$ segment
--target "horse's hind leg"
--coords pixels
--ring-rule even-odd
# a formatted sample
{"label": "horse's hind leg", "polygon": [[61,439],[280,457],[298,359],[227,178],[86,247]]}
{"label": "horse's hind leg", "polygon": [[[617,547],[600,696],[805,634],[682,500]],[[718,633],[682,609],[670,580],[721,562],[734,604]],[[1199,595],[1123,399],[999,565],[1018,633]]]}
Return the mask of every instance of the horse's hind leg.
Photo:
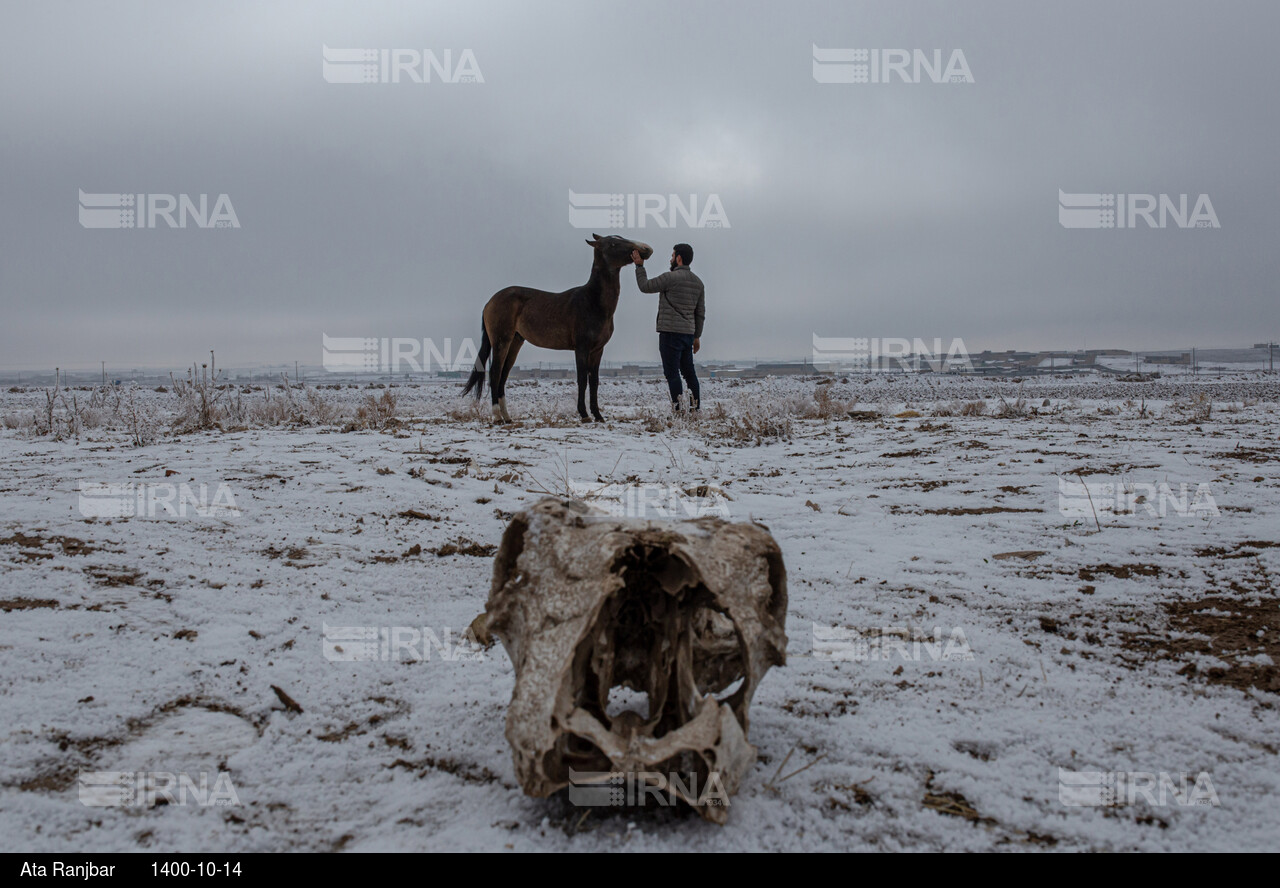
{"label": "horse's hind leg", "polygon": [[499,340],[494,339],[490,370],[490,387],[492,415],[495,422],[508,422],[501,407],[504,396],[503,382],[506,380],[504,370],[510,345],[510,338],[506,338]]}
{"label": "horse's hind leg", "polygon": [[500,392],[497,402],[500,415],[503,421],[510,423],[511,419],[507,411],[505,396],[505,384],[515,364],[518,353],[525,340],[519,334],[515,334],[513,340],[508,348],[501,375],[500,386]]}

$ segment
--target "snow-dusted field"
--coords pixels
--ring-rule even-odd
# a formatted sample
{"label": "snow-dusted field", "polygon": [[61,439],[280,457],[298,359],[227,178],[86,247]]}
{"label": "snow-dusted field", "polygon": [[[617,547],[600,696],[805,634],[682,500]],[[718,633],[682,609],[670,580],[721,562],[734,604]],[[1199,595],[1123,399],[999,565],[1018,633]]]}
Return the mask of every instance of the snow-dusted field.
{"label": "snow-dusted field", "polygon": [[[125,424],[98,416],[59,439],[34,431],[46,397],[38,390],[0,393],[0,665],[0,844],[10,850],[524,850],[799,849],[1224,850],[1273,848],[1280,831],[1280,677],[1273,659],[1280,656],[1280,386],[1263,376],[1126,383],[1091,377],[1024,383],[918,378],[705,383],[706,417],[666,428],[660,384],[605,380],[600,399],[608,424],[578,425],[571,383],[514,384],[508,391],[516,426],[497,428],[471,417],[454,384],[396,389],[395,421],[350,421],[366,390],[320,390],[294,415],[245,407],[220,430],[167,433],[174,393],[141,392],[157,442],[135,447]],[[501,647],[415,662],[333,660],[324,626],[419,627],[456,638],[485,606],[495,546],[511,514],[547,494],[612,483],[718,488],[732,519],[763,522],[780,542],[789,575],[788,664],[767,674],[752,708],[750,738],[761,753],[721,828],[681,810],[585,808],[525,797],[516,784],[502,725],[513,673]],[[78,771],[227,772],[239,804],[91,807],[81,803]],[[1140,795],[1106,807],[1069,806],[1060,799],[1060,770],[1205,776],[1218,805],[1151,804]],[[80,484],[178,485],[231,498],[236,514],[170,516],[95,519],[83,515]],[[871,635],[963,637],[973,659],[940,659],[928,645],[871,646],[889,659],[834,660],[814,650],[814,624]],[[1127,515],[1077,495],[1081,480],[1154,493]]]}

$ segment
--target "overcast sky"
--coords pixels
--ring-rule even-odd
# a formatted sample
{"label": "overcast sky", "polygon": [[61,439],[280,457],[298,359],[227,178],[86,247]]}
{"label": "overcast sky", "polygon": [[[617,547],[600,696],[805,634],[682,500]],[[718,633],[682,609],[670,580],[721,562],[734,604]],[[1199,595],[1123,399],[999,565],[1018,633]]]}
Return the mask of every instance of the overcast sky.
{"label": "overcast sky", "polygon": [[[1279,125],[1274,74],[1280,6],[1272,2],[1001,2],[355,3],[45,3],[5,3],[0,14],[0,224],[1,368],[180,365],[215,350],[227,365],[321,359],[321,336],[478,337],[484,301],[510,283],[559,291],[586,281],[591,252],[570,220],[568,192],[716,196],[729,226],[607,229],[653,244],[658,272],[677,241],[691,242],[708,295],[702,359],[808,356],[813,336],[959,338],[970,348],[1234,346],[1280,335],[1276,312]],[[1065,229],[1058,220],[1058,193],[1208,194],[1220,228]],[[86,229],[80,221],[78,193],[227,194],[240,228]],[[323,75],[321,47],[358,48],[472,52],[483,83],[329,83]],[[961,51],[973,83],[818,83],[812,47]],[[606,360],[657,360],[656,297],[639,293],[628,268]],[[520,363],[572,358],[525,347]]]}

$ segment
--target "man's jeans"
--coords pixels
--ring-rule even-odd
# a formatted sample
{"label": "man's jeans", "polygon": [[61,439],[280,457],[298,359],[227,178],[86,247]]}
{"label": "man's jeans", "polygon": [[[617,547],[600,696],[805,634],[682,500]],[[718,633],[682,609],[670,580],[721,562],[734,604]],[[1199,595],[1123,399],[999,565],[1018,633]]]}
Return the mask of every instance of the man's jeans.
{"label": "man's jeans", "polygon": [[695,337],[691,334],[659,332],[659,348],[665,376],[669,386],[673,403],[677,403],[682,393],[681,375],[687,384],[692,397],[694,409],[698,408],[700,401],[700,390],[693,359],[693,342]]}

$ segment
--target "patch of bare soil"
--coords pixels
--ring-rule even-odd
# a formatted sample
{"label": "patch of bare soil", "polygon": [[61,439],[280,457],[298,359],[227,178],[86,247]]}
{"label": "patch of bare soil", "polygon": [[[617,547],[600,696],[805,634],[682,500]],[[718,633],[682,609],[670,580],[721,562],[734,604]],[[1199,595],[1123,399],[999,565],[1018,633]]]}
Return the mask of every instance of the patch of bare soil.
{"label": "patch of bare soil", "polygon": [[86,568],[84,572],[93,579],[98,585],[107,587],[124,586],[137,586],[143,575],[141,571],[123,567],[96,566]]}
{"label": "patch of bare soil", "polygon": [[0,600],[0,611],[7,612],[18,610],[42,609],[54,609],[59,607],[59,602],[53,599],[39,599],[17,598]]}
{"label": "patch of bare soil", "polygon": [[[819,784],[818,789],[827,789],[847,793],[851,796],[852,802],[862,807],[870,807],[877,804],[876,797],[866,790],[863,783],[853,783],[851,784],[832,784],[828,787]],[[842,800],[834,797],[827,797],[827,808],[848,812],[852,810],[851,805]]]}
{"label": "patch of bare soil", "polygon": [[437,516],[414,509],[408,509],[398,513],[399,517],[415,520],[423,520],[427,521],[438,522],[442,520],[441,516]]}
{"label": "patch of bare soil", "polygon": [[1157,464],[1142,465],[1127,463],[1114,463],[1109,465],[1095,466],[1084,466],[1069,469],[1062,474],[1070,476],[1109,475],[1124,475],[1129,474],[1136,470],[1153,469],[1160,468]]}
{"label": "patch of bare soil", "polygon": [[189,708],[200,708],[211,712],[224,713],[238,717],[253,725],[260,733],[267,717],[264,713],[252,718],[237,706],[215,698],[188,694],[156,706],[149,716],[138,718],[129,718],[126,723],[130,732],[135,734],[154,723],[161,717],[177,711]]}
{"label": "patch of bare soil", "polygon": [[444,557],[452,555],[461,555],[477,557],[492,557],[497,550],[497,546],[492,544],[483,544],[477,543],[465,537],[461,537],[455,542],[447,543],[437,548],[425,550],[435,554],[439,557]]}
{"label": "patch of bare soil", "polygon": [[946,792],[940,794],[926,793],[922,801],[923,806],[944,815],[961,817],[970,821],[987,824],[992,824],[996,822],[993,818],[981,816],[968,802],[962,794],[955,792]]}
{"label": "patch of bare soil", "polygon": [[261,553],[274,560],[284,557],[285,566],[301,569],[315,567],[317,562],[304,560],[312,554],[303,546],[292,546],[285,549],[279,549],[274,546],[270,546]]}
{"label": "patch of bare soil", "polygon": [[1121,565],[1099,564],[1091,566],[1079,568],[1077,574],[1079,579],[1087,581],[1095,580],[1100,575],[1108,575],[1120,579],[1128,579],[1136,576],[1157,577],[1161,575],[1161,569],[1155,564],[1137,564]]}
{"label": "patch of bare soil", "polygon": [[448,758],[436,758],[428,756],[418,761],[409,761],[399,757],[385,768],[401,768],[415,772],[421,777],[430,771],[437,771],[449,774],[469,783],[486,784],[503,783],[499,776],[485,767],[473,764],[459,762]]}
{"label": "patch of bare soil", "polygon": [[885,485],[879,489],[905,488],[918,488],[924,492],[928,492],[938,488],[952,484],[952,480],[935,479],[937,480],[922,480],[910,481],[895,485]]}
{"label": "patch of bare soil", "polygon": [[[58,755],[47,760],[38,768],[36,774],[15,783],[4,783],[25,792],[58,793],[67,791],[75,786],[79,770],[90,767],[104,750],[118,747],[131,738],[136,737],[164,716],[188,707],[199,707],[210,711],[227,713],[243,719],[261,733],[266,721],[265,714],[253,720],[234,706],[217,700],[196,696],[186,695],[158,706],[146,717],[126,719],[124,731],[112,736],[74,736],[63,729],[50,732],[49,739],[57,747]],[[92,696],[79,702],[92,702]]]}
{"label": "patch of bare soil", "polygon": [[273,546],[270,546],[262,552],[269,558],[274,560],[284,556],[291,560],[300,560],[306,558],[309,553],[305,547],[298,546],[294,546],[287,549],[279,549]]}
{"label": "patch of bare soil", "polygon": [[927,776],[925,793],[922,800],[922,805],[943,815],[959,817],[972,822],[987,825],[996,825],[997,821],[993,818],[981,815],[960,792],[933,790],[934,773],[930,771]]}
{"label": "patch of bare soil", "polygon": [[1019,508],[1000,506],[972,507],[955,507],[915,510],[895,505],[891,505],[886,508],[893,514],[926,515],[981,515],[999,513],[1039,513],[1044,511],[1039,508]]}
{"label": "patch of bare soil", "polygon": [[317,736],[318,740],[331,743],[343,741],[353,736],[359,736],[365,734],[385,721],[402,715],[409,711],[409,707],[402,701],[382,696],[372,698],[368,701],[387,708],[386,711],[373,714],[361,721],[352,721],[343,727]]}
{"label": "patch of bare soil", "polygon": [[1007,560],[1011,559],[1034,560],[1048,553],[1043,550],[1019,550],[1010,552],[996,553],[991,556],[993,560]]}
{"label": "patch of bare soil", "polygon": [[[1200,676],[1210,683],[1229,686],[1244,691],[1251,688],[1280,694],[1280,669],[1275,664],[1280,661],[1280,601],[1272,592],[1247,601],[1214,594],[1194,601],[1175,601],[1165,603],[1170,633],[1160,635],[1136,635],[1127,639],[1126,648],[1160,659],[1178,659],[1197,654],[1211,656],[1228,664],[1201,669],[1193,662],[1187,662],[1178,673],[1190,677]],[[1257,658],[1265,653],[1271,664],[1259,663]]]}
{"label": "patch of bare soil", "polygon": [[0,545],[13,545],[20,549],[19,555],[27,561],[52,558],[56,553],[46,548],[60,549],[62,553],[71,556],[86,555],[99,550],[95,546],[76,538],[64,536],[52,536],[42,537],[37,534],[29,534],[18,531],[5,538],[0,538]]}
{"label": "patch of bare soil", "polygon": [[16,785],[19,790],[25,792],[64,792],[74,786],[78,775],[78,768],[62,765],[25,780]]}
{"label": "patch of bare soil", "polygon": [[1280,459],[1280,455],[1275,448],[1254,448],[1236,447],[1235,449],[1214,454],[1217,459],[1235,459],[1255,463],[1263,463],[1274,460]]}
{"label": "patch of bare soil", "polygon": [[1255,557],[1261,549],[1280,546],[1280,542],[1260,540],[1247,540],[1239,543],[1233,548],[1221,547],[1208,547],[1197,550],[1196,554],[1201,557],[1230,559]]}

